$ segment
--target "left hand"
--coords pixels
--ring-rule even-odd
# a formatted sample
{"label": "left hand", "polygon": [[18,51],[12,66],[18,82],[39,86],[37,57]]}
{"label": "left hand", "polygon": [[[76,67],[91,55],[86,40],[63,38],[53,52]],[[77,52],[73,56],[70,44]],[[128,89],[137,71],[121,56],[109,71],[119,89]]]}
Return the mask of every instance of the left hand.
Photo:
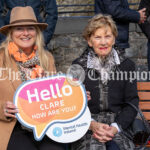
{"label": "left hand", "polygon": [[112,126],[111,125],[111,129],[108,131],[110,132],[114,135],[118,133],[118,131],[116,127]]}
{"label": "left hand", "polygon": [[114,136],[113,132],[113,128],[111,127],[107,124],[101,123],[94,121],[92,121],[90,127],[90,131],[91,129],[93,133],[93,137],[99,141],[100,142],[104,143],[110,141],[111,141]]}
{"label": "left hand", "polygon": [[4,115],[9,118],[16,118],[15,114],[18,113],[18,109],[16,107],[11,101],[7,101],[4,105]]}
{"label": "left hand", "polygon": [[146,16],[146,8],[144,8],[138,11],[140,15],[140,19],[139,23],[144,23],[147,17]]}

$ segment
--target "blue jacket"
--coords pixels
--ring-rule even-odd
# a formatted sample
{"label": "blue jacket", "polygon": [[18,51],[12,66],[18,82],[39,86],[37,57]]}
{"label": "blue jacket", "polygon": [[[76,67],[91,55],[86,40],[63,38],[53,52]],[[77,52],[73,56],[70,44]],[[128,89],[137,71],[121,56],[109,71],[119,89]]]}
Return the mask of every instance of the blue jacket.
{"label": "blue jacket", "polygon": [[128,48],[129,46],[128,40],[129,38],[129,22],[138,23],[140,19],[140,15],[137,11],[133,10],[130,9],[128,4],[127,0],[95,0],[95,11],[96,15],[98,13],[108,14],[111,15],[113,19],[116,23],[118,31],[118,36],[116,40],[116,45],[121,48]]}
{"label": "blue jacket", "polygon": [[150,19],[149,21],[150,17],[150,0],[141,0],[140,2],[139,9],[146,8],[146,15],[148,20],[147,20],[143,23],[138,25],[141,27],[141,29],[143,32],[147,37],[150,42]]}
{"label": "blue jacket", "polygon": [[[48,24],[48,28],[44,31],[44,37],[46,46],[47,45],[52,37],[52,36],[54,32],[57,20],[58,15],[56,1],[54,0],[0,0],[0,27],[4,25],[9,24],[10,17],[10,13],[12,8],[18,6],[31,6],[33,8],[38,21],[40,22],[44,22]],[[4,6],[5,4],[9,11],[7,13],[5,17],[3,16],[4,10]],[[43,7],[44,11],[44,19],[40,16],[40,12]],[[3,39],[2,34],[0,37],[0,42]]]}

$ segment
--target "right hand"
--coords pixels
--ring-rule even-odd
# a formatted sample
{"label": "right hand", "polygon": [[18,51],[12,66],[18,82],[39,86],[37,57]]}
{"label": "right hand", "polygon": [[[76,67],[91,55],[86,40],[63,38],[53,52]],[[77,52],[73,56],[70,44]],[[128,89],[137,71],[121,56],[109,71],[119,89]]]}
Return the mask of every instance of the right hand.
{"label": "right hand", "polygon": [[16,118],[15,113],[18,113],[18,109],[16,107],[11,101],[7,101],[4,105],[4,109],[3,109],[4,111],[4,115],[8,118]]}
{"label": "right hand", "polygon": [[91,98],[90,91],[86,91],[88,101],[92,99]]}
{"label": "right hand", "polygon": [[108,141],[112,140],[112,139],[114,136],[115,135],[111,132],[110,132],[112,128],[107,124],[101,123],[94,121],[92,121],[90,126],[90,130],[91,129],[93,133],[93,137],[95,138],[100,142],[104,143]]}
{"label": "right hand", "polygon": [[142,8],[144,9],[140,9],[138,12],[140,13],[140,19],[139,23],[144,23],[147,17],[146,14],[146,8]]}

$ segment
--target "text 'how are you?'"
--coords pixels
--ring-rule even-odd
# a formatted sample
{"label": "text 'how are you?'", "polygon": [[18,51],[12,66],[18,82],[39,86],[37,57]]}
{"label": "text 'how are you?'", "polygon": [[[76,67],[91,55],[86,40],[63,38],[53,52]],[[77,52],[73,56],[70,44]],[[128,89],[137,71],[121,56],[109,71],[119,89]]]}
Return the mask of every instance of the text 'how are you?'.
{"label": "text 'how are you?'", "polygon": [[89,110],[87,106],[87,99],[86,92],[82,84],[78,85],[79,86],[74,86],[68,83],[68,80],[65,75],[58,75],[60,76],[55,76],[39,79],[28,81],[23,83],[17,90],[14,96],[14,103],[19,110],[19,113],[16,114],[18,121],[24,126],[33,130],[34,137],[38,141],[42,139],[46,135],[50,138],[58,142],[67,143],[75,141],[81,138],[87,131],[91,122],[91,118]]}

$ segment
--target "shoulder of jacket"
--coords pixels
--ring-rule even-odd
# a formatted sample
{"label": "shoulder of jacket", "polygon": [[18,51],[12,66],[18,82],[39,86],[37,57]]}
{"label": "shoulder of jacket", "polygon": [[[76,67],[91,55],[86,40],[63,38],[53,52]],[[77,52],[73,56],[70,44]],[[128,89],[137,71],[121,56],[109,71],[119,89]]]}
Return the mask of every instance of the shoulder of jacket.
{"label": "shoulder of jacket", "polygon": [[5,52],[4,48],[1,48],[0,50],[0,54],[4,53]]}
{"label": "shoulder of jacket", "polygon": [[1,67],[4,62],[4,61],[5,55],[4,57],[5,53],[5,50],[4,49],[0,49],[0,65]]}
{"label": "shoulder of jacket", "polygon": [[128,58],[126,58],[120,65],[121,70],[131,71],[135,71],[136,70],[136,66],[134,62],[130,59]]}
{"label": "shoulder of jacket", "polygon": [[5,50],[4,49],[0,49],[0,58],[3,59],[5,54]]}
{"label": "shoulder of jacket", "polygon": [[135,65],[135,64],[131,59],[127,58],[122,62],[125,64]]}

